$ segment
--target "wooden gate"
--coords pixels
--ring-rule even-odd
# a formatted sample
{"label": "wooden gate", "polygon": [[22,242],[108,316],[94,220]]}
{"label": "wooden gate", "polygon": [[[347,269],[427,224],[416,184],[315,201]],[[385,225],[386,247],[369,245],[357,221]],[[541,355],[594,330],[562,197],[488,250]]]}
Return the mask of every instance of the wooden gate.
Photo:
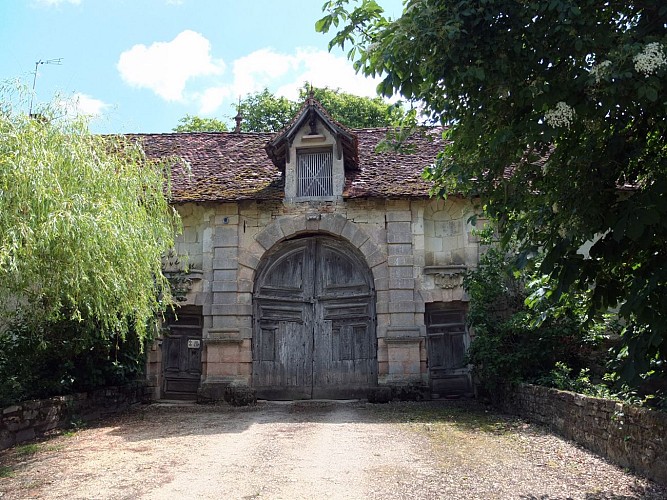
{"label": "wooden gate", "polygon": [[466,325],[464,304],[455,302],[456,303],[432,303],[426,305],[426,321],[428,344],[428,357],[429,375],[432,392],[443,396],[452,395],[469,395],[473,392],[469,371],[465,363],[465,356],[469,341]]}
{"label": "wooden gate", "polygon": [[326,237],[312,237],[285,242],[262,263],[255,286],[253,352],[253,383],[259,398],[272,399],[346,398],[365,397],[369,388],[377,385],[377,346],[375,324],[375,302],[370,271],[362,260],[348,244]]}
{"label": "wooden gate", "polygon": [[162,347],[163,357],[163,376],[162,399],[168,399],[195,400],[200,383],[201,373],[202,323],[201,307],[186,307],[179,310],[176,317],[167,318],[168,332],[164,335]]}

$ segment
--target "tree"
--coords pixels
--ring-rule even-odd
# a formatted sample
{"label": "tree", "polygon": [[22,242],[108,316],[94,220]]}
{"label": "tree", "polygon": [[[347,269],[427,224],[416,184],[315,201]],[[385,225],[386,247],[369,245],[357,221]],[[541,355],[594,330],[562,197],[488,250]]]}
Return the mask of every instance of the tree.
{"label": "tree", "polygon": [[287,125],[298,109],[298,103],[291,101],[284,97],[277,97],[270,92],[265,88],[263,91],[249,94],[241,100],[240,107],[240,112],[243,118],[240,129],[244,132],[277,132]]}
{"label": "tree", "polygon": [[203,118],[191,115],[187,115],[179,120],[179,125],[172,130],[175,132],[183,133],[190,132],[224,132],[228,130],[227,125],[223,122],[214,118]]}
{"label": "tree", "polygon": [[[325,87],[312,89],[314,97],[319,101],[335,120],[351,128],[366,128],[390,126],[404,115],[400,104],[389,104],[379,97],[374,98],[362,97]],[[276,96],[267,89],[249,94],[241,100],[239,110],[242,116],[241,128],[242,132],[278,132],[290,122],[310,93],[310,87],[305,84],[299,91],[299,98],[295,101]],[[218,120],[188,115],[178,121],[183,124],[175,128],[175,132],[227,131],[226,125]]]}
{"label": "tree", "polygon": [[[391,126],[397,122],[404,114],[400,104],[393,105],[388,103],[380,97],[371,98],[358,96],[327,88],[320,88],[314,87],[312,91],[314,96],[323,106],[335,120],[351,128],[363,128],[386,127]],[[299,106],[308,96],[311,90],[305,84],[300,90],[299,99]]]}
{"label": "tree", "polygon": [[[550,277],[543,296],[553,304],[567,291],[588,291],[589,316],[616,306],[626,325],[619,356],[625,360],[623,374],[628,381],[653,371],[667,371],[667,107],[667,6],[653,0],[622,1],[580,0],[502,0],[442,2],[431,0],[407,0],[401,18],[387,20],[375,0],[364,0],[357,8],[348,8],[346,0],[331,0],[324,4],[325,15],[315,26],[320,31],[338,30],[329,44],[351,47],[348,53],[358,70],[367,75],[383,75],[379,90],[386,96],[398,92],[411,101],[421,102],[428,118],[449,126],[446,136],[449,142],[428,174],[435,183],[434,192],[439,195],[456,192],[479,196],[486,213],[499,222],[504,244],[513,239],[520,241],[520,261],[524,262],[540,248],[546,253],[539,270]],[[592,242],[589,252],[580,249]]]}
{"label": "tree", "polygon": [[147,161],[139,144],[117,137],[91,135],[83,119],[57,118],[57,107],[46,107],[38,120],[16,110],[17,103],[14,96],[8,95],[0,101],[0,311],[6,318],[0,318],[0,333],[8,318],[18,318],[33,325],[30,335],[42,330],[49,336],[43,325],[64,320],[94,324],[88,334],[101,337],[133,331],[142,339],[146,336],[149,323],[170,299],[169,285],[161,270],[161,258],[173,245],[180,220],[168,203],[170,170],[168,165]]}

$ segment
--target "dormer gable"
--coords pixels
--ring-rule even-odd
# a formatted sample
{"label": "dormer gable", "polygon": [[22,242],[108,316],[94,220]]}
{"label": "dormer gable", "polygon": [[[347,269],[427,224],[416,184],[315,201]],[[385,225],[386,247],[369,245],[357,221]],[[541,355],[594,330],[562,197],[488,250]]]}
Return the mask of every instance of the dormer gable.
{"label": "dormer gable", "polygon": [[342,196],[345,179],[345,171],[358,168],[358,143],[356,135],[349,129],[333,119],[311,94],[306,100],[292,121],[272,139],[268,142],[265,148],[270,159],[285,175],[285,199],[289,201],[333,200]]}

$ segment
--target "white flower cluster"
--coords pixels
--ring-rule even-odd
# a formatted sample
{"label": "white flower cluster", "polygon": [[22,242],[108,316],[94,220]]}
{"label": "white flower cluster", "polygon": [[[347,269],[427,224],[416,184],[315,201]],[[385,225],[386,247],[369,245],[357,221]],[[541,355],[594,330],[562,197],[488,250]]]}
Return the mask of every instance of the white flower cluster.
{"label": "white flower cluster", "polygon": [[645,75],[645,76],[649,76],[655,72],[659,68],[667,64],[667,58],[664,53],[662,45],[658,42],[654,42],[647,44],[643,51],[634,56],[633,59],[636,71]]}
{"label": "white flower cluster", "polygon": [[575,118],[575,110],[564,102],[562,100],[556,104],[555,108],[546,112],[544,118],[545,122],[550,126],[555,128],[560,127],[569,128]]}
{"label": "white flower cluster", "polygon": [[590,73],[595,79],[596,83],[598,83],[609,74],[611,65],[612,64],[610,60],[605,60],[595,65],[591,68]]}

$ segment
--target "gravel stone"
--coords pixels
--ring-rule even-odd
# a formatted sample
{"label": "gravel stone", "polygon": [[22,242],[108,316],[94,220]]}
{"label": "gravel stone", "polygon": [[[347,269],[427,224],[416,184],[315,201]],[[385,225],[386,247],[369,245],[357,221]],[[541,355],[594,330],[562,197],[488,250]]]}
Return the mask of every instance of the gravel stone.
{"label": "gravel stone", "polygon": [[1,500],[35,498],[58,499],[251,499],[517,499],[544,500],[567,499],[607,500],[667,498],[667,489],[613,465],[542,428],[496,412],[475,401],[445,401],[374,404],[359,402],[308,401],[283,403],[261,402],[247,408],[224,405],[180,405],[156,404],[134,408],[127,413],[72,434],[60,434],[30,447],[19,446],[0,453],[0,495]]}

